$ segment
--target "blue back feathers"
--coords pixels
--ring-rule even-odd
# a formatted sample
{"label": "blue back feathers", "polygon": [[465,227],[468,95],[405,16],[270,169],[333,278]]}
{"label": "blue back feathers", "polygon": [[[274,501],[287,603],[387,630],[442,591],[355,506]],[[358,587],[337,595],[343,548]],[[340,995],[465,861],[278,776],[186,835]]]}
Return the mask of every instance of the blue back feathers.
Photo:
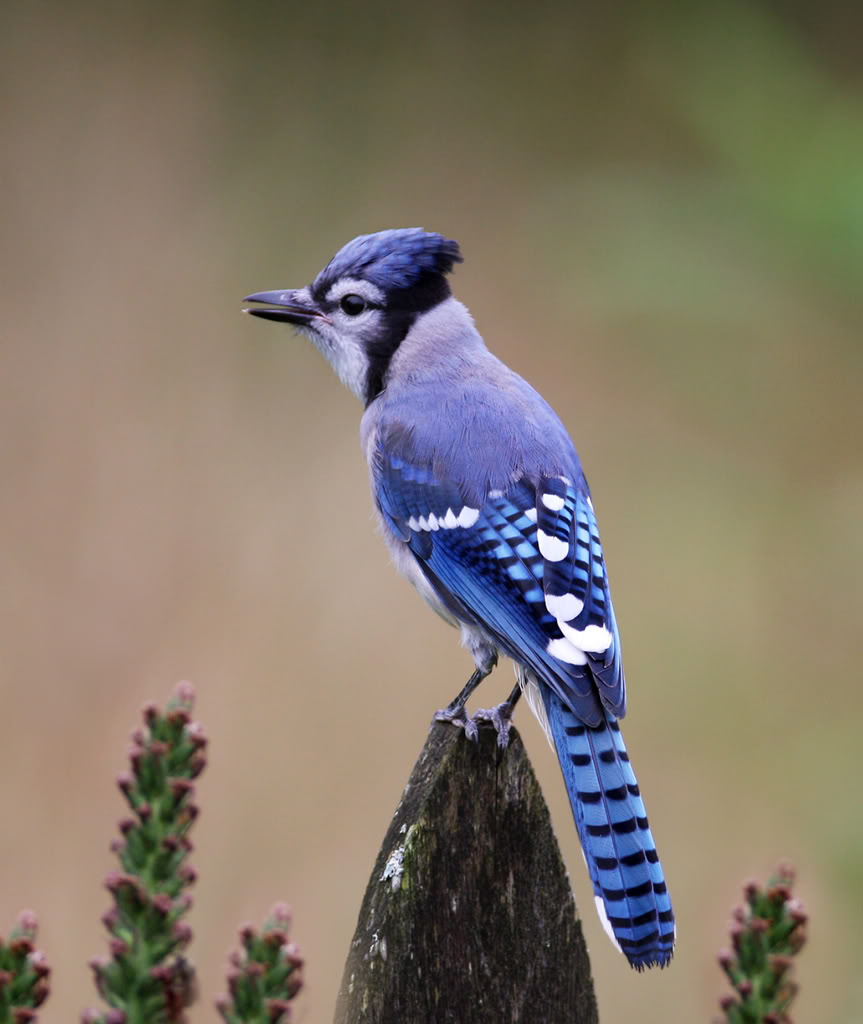
{"label": "blue back feathers", "polygon": [[439,234],[427,232],[420,228],[386,230],[371,234],[358,236],[346,244],[320,273],[312,286],[315,292],[324,291],[334,282],[343,277],[355,277],[367,280],[384,290],[409,288],[417,284],[423,275],[432,274],[444,275],[450,272],[455,264],[463,260],[458,243]]}

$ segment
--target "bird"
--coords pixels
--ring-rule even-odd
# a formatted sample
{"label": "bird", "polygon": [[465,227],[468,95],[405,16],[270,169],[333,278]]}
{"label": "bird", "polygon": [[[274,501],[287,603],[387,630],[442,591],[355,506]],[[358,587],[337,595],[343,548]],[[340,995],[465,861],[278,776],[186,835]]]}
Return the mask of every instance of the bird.
{"label": "bird", "polygon": [[[475,669],[459,694],[434,717],[461,727],[475,739],[478,721],[491,721],[505,747],[514,708],[522,692],[557,753],[603,929],[635,970],[670,964],[676,938],[674,913],[644,805],[619,724],[626,711],[626,690],[619,637],[592,497],[575,447],[559,417],[536,390],[489,351],[466,306],[451,293],[450,274],[463,259],[458,242],[422,228],[399,228],[361,235],[346,243],[307,287],[248,294],[244,311],[263,319],[289,324],[310,340],[364,406],[360,431],[378,523],[394,563],[436,613],[459,630]],[[504,654],[514,662],[517,682],[507,701],[469,715],[465,702]]]}

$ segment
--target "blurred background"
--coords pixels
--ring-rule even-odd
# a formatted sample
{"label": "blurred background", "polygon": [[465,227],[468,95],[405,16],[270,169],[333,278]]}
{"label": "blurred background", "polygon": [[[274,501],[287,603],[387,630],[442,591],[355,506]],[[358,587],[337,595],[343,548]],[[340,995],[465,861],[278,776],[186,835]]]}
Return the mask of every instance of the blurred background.
{"label": "blurred background", "polygon": [[[610,947],[597,921],[556,761],[524,708],[516,716],[547,796],[584,917],[603,1020],[708,1021],[725,984],[714,961],[742,880],[791,857],[813,925],[799,968],[799,1019],[846,1023],[863,1019],[859,929],[863,900],[863,806],[859,792],[863,586],[863,320],[863,14],[846,2],[611,5],[605,12],[562,3],[391,5],[372,0],[360,6],[281,3],[7,3],[0,47],[0,304],[0,573],[1,931],[23,905],[36,908],[56,978],[44,1021],[67,1020],[95,1001],[85,960],[104,949],[102,881],[121,801],[112,780],[125,764],[127,736],[145,699],[165,699],[177,678],[193,679],[212,746],[193,861],[200,871],[192,922],[203,997],[192,1018],[209,1021],[236,926],[284,897],[295,907],[294,935],[308,959],[301,1020],[328,1022],[368,873],[435,709],[455,695],[471,667],[456,638],[395,575],[375,532],[357,431],[361,409],[309,345],[284,328],[240,316],[241,297],[253,290],[305,284],[349,237],[384,227],[422,225],[459,239],[466,257],[453,282],[493,349],[548,397],[575,436],[595,495],[624,643],[630,702],[626,731],[676,905],[680,945],[670,970],[637,976]],[[481,704],[503,699],[513,680],[507,667],[483,685]],[[339,510],[314,504],[338,480]]]}

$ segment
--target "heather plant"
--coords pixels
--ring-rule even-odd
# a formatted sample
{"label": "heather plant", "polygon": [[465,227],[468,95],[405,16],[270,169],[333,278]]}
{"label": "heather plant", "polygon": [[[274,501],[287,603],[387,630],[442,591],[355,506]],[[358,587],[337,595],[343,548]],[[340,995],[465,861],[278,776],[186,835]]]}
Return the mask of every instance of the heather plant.
{"label": "heather plant", "polygon": [[[119,823],[119,837],[110,844],[120,863],[104,880],[113,902],[102,918],[108,933],[108,953],[90,960],[97,990],[108,1008],[86,1010],[81,1018],[83,1024],[184,1024],[187,1009],[198,996],[194,968],[185,955],[193,936],[185,917],[192,903],[189,891],[197,876],[188,859],[193,849],[190,833],[199,812],[195,797],[195,781],[205,768],[207,740],[201,725],[193,719],[194,692],[190,683],[180,683],[164,710],[152,704],[143,709],[143,725],[132,732],[129,769],[116,780],[130,811]],[[290,911],[284,903],[277,904],[260,934],[249,924],[240,933],[242,951],[232,955],[227,994],[217,1004],[223,1018],[235,1024],[282,1024],[290,1019],[289,1003],[302,987],[301,958],[297,946],[289,941]],[[37,919],[31,911],[21,912],[7,942],[0,939],[0,1024],[27,1024],[38,1020],[37,1010],[48,996],[50,970],[43,954],[36,949]]]}
{"label": "heather plant", "polygon": [[217,1000],[216,1005],[223,1020],[228,1024],[284,1024],[291,1019],[290,1003],[302,985],[302,958],[296,945],[289,941],[290,911],[286,904],[280,903],[274,906],[262,930],[258,933],[251,924],[245,925],[239,932],[240,949],[231,953],[229,959],[228,992]]}
{"label": "heather plant", "polygon": [[111,844],[120,862],[120,870],[111,872],[104,882],[114,901],[102,919],[110,935],[108,955],[91,960],[97,990],[114,1013],[87,1012],[83,1019],[89,1024],[149,1024],[185,1021],[184,1011],[194,993],[194,974],[183,954],[193,935],[183,918],[192,903],[188,890],[197,876],[186,860],[193,849],[188,835],[198,814],[193,782],[206,766],[206,738],[200,725],[191,718],[194,696],[190,683],[180,683],[164,712],[152,704],[144,708],[144,726],[133,731],[129,770],[116,780],[132,814],[119,822],[120,837]]}
{"label": "heather plant", "polygon": [[744,903],[733,908],[730,929],[731,948],[721,950],[717,960],[734,988],[734,993],[720,998],[720,1007],[728,1024],[791,1024],[789,1009],[798,989],[793,977],[793,958],[802,948],[806,939],[807,916],[800,902],[792,896],[794,873],[789,865],[781,865],[764,888],[752,880],[744,886]]}
{"label": "heather plant", "polygon": [[50,968],[47,963],[44,954],[35,948],[38,926],[37,918],[32,911],[25,910],[19,914],[8,941],[0,940],[0,1024],[23,1024],[37,1020],[36,1010],[48,997]]}

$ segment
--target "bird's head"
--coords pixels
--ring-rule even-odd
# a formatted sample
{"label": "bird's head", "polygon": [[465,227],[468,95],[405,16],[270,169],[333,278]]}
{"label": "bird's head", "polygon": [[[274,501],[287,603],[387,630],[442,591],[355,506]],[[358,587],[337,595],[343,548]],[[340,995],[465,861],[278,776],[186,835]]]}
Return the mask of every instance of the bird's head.
{"label": "bird's head", "polygon": [[368,404],[382,391],[390,360],[418,316],[450,297],[450,288],[446,276],[462,258],[457,242],[418,228],[388,230],[358,237],[347,243],[318,275],[311,285],[300,289],[259,292],[246,297],[245,302],[254,304],[245,311],[261,318],[290,323],[310,337],[349,388]]}

